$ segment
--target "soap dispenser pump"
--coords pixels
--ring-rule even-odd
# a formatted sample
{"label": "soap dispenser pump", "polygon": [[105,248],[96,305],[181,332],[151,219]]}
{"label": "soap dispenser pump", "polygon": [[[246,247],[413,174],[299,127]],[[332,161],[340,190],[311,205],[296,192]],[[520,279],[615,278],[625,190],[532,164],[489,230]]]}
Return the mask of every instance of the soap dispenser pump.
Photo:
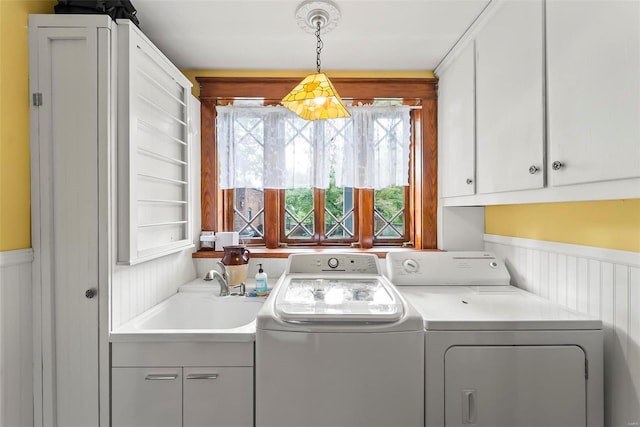
{"label": "soap dispenser pump", "polygon": [[262,267],[262,264],[258,264],[259,270],[255,277],[256,285],[256,294],[259,296],[266,295],[268,292],[268,278]]}

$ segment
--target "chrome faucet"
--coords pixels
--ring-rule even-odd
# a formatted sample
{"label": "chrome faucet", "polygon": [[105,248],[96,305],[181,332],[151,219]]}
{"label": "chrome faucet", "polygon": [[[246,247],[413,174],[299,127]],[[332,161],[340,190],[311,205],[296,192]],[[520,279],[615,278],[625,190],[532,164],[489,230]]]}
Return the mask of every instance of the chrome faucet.
{"label": "chrome faucet", "polygon": [[204,278],[205,281],[210,281],[215,278],[218,282],[220,286],[220,291],[219,296],[229,296],[229,287],[228,283],[229,281],[229,277],[225,265],[218,261],[217,263],[220,267],[223,273],[221,273],[214,269],[208,271]]}
{"label": "chrome faucet", "polygon": [[220,286],[219,296],[237,295],[244,296],[246,293],[246,288],[244,283],[239,284],[231,287],[233,289],[239,288],[241,292],[231,294],[229,284],[229,276],[225,265],[218,261],[217,263],[221,269],[222,273],[218,272],[217,270],[213,269],[208,272],[207,273],[204,278],[205,281],[210,281],[215,278],[218,282]]}

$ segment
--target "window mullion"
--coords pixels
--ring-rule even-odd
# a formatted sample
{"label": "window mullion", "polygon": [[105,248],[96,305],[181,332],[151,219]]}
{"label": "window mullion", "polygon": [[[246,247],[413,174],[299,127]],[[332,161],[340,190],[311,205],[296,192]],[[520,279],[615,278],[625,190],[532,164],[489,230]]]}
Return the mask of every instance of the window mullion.
{"label": "window mullion", "polygon": [[235,197],[235,189],[223,189],[222,192],[222,230],[227,231],[234,231],[234,219]]}
{"label": "window mullion", "polygon": [[374,230],[374,189],[359,189],[358,193],[359,203],[358,209],[359,225],[359,243],[361,248],[373,248]]}
{"label": "window mullion", "polygon": [[264,225],[265,223],[264,232],[265,248],[275,248],[279,247],[280,237],[280,223],[281,219],[280,198],[279,192],[285,190],[269,189],[264,189]]}
{"label": "window mullion", "polygon": [[325,190],[316,188],[314,188],[314,233],[313,240],[319,244],[326,239],[325,232],[325,211],[324,213],[325,205]]}

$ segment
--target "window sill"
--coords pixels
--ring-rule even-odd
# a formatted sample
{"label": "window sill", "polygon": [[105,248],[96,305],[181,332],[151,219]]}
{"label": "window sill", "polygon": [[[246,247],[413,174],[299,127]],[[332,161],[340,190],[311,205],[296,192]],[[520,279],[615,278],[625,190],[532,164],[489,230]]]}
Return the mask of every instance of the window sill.
{"label": "window sill", "polygon": [[[271,249],[260,247],[255,247],[247,246],[253,258],[288,258],[289,255],[303,253],[328,253],[332,252],[341,253],[371,253],[376,255],[380,258],[385,258],[388,252],[419,251],[439,251],[436,249],[421,249],[393,247],[378,247],[369,249],[353,248],[328,247],[316,248],[295,248],[289,247],[285,248]],[[192,258],[222,258],[224,252],[220,251],[202,250],[192,253]]]}

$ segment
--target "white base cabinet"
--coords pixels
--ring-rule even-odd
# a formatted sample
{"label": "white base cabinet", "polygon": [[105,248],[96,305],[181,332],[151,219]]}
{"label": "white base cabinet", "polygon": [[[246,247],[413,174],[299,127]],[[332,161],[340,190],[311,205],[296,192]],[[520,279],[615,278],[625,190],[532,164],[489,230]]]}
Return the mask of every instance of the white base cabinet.
{"label": "white base cabinet", "polygon": [[253,367],[176,367],[172,368],[150,367],[120,367],[112,369],[112,427],[119,427],[199,427],[206,426],[217,427],[247,427],[253,425]]}
{"label": "white base cabinet", "polygon": [[254,342],[113,342],[112,347],[112,367],[111,418],[113,427],[250,427],[254,425]]}

